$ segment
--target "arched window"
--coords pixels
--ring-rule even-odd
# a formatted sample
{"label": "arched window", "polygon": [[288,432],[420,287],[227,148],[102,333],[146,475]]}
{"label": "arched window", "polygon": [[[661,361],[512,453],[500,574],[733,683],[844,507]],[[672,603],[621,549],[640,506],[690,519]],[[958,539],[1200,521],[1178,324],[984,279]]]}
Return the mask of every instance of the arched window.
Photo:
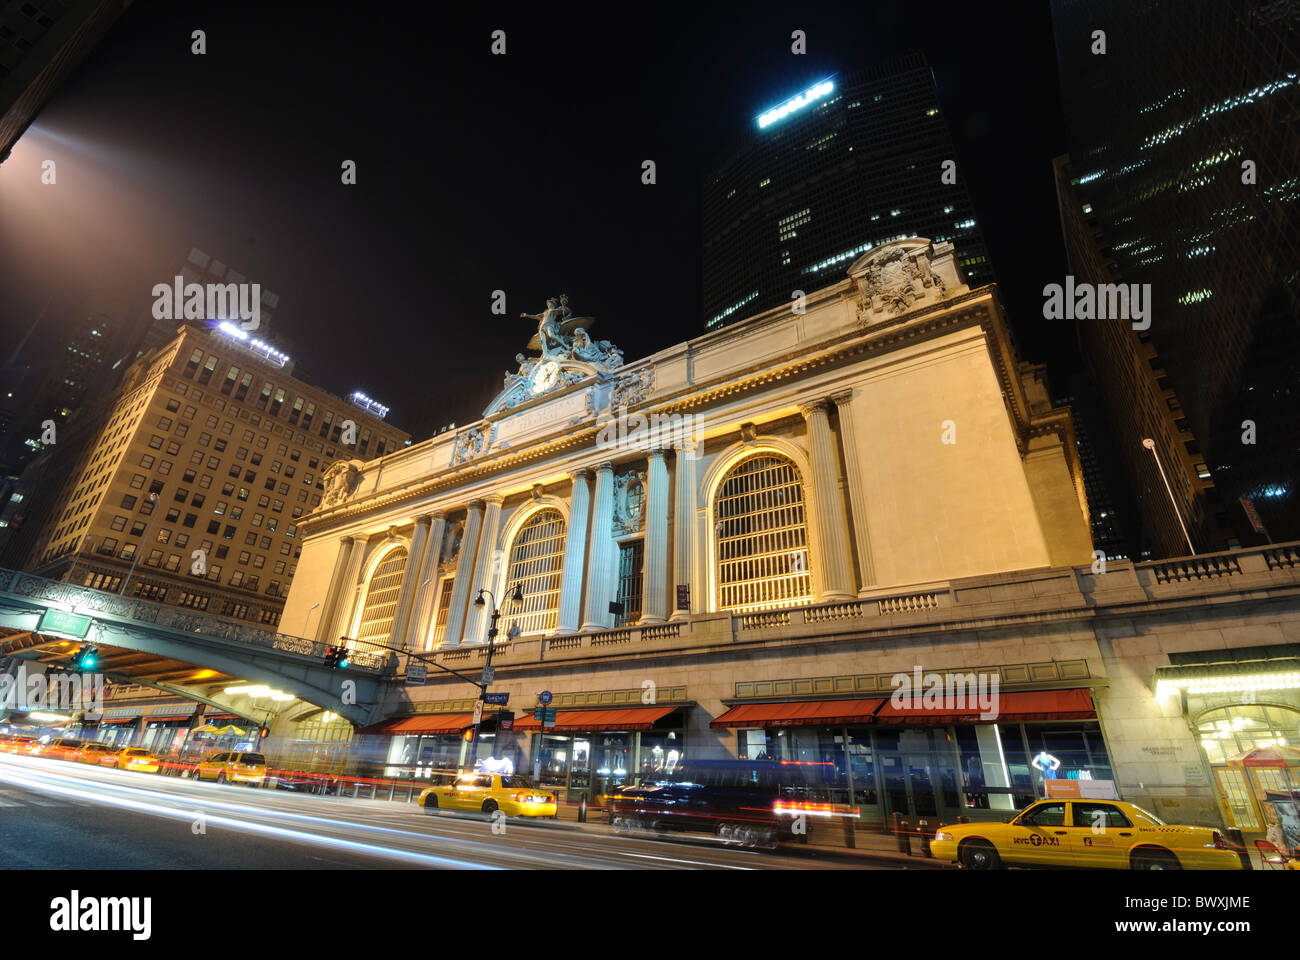
{"label": "arched window", "polygon": [[504,630],[517,622],[523,634],[545,633],[554,630],[557,623],[566,531],[563,515],[557,509],[543,509],[531,516],[515,536],[510,552],[504,596],[509,598],[518,583],[522,591],[523,603],[518,606],[507,603],[503,614],[509,614]]}
{"label": "arched window", "polygon": [[791,461],[778,455],[765,453],[751,457],[732,467],[719,486],[715,505],[718,600],[720,609],[745,610],[793,606],[814,600],[809,566],[803,485],[798,470]]}
{"label": "arched window", "polygon": [[1229,757],[1260,747],[1295,745],[1300,743],[1300,712],[1282,706],[1262,704],[1242,704],[1225,706],[1208,710],[1197,717],[1195,723],[1202,746],[1210,763],[1222,763]]}
{"label": "arched window", "polygon": [[383,557],[373,571],[367,586],[366,597],[357,634],[356,640],[372,640],[383,643],[389,639],[396,611],[397,602],[408,557],[407,548],[398,546],[392,549]]}

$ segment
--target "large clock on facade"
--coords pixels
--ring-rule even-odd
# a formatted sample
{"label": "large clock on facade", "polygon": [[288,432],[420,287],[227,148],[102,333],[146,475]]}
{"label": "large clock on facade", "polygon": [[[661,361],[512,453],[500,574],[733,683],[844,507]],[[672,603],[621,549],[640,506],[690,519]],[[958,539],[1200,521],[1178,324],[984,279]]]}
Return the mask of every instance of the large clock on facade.
{"label": "large clock on facade", "polygon": [[559,364],[552,359],[540,365],[533,373],[531,389],[534,395],[540,395],[553,387],[558,380],[560,373]]}

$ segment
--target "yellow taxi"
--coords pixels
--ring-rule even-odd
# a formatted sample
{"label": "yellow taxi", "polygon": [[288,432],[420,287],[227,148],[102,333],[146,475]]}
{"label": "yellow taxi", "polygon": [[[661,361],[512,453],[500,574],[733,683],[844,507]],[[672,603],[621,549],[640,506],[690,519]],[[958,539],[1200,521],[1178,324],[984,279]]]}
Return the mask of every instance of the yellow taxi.
{"label": "yellow taxi", "polygon": [[29,746],[25,751],[26,753],[51,759],[74,760],[84,745],[80,740],[69,738],[57,738],[46,743],[36,742]]}
{"label": "yellow taxi", "polygon": [[971,823],[940,826],[930,846],[934,858],[957,862],[968,869],[996,869],[1002,865],[1150,870],[1202,869],[1241,870],[1242,862],[1217,829],[1169,824],[1131,803],[1113,800],[1050,799],[1036,802],[1006,823]]}
{"label": "yellow taxi", "polygon": [[491,814],[498,810],[510,817],[557,818],[556,795],[533,785],[526,777],[516,774],[478,773],[465,773],[448,778],[448,782],[427,787],[419,796],[419,804],[428,814],[435,814],[440,810],[474,811]]}
{"label": "yellow taxi", "polygon": [[117,753],[117,748],[110,745],[96,742],[89,742],[82,745],[81,749],[77,751],[73,759],[79,762],[93,764],[99,764],[104,757]]}
{"label": "yellow taxi", "polygon": [[136,747],[128,747],[116,751],[103,757],[99,762],[103,766],[114,767],[120,770],[148,773],[157,773],[160,765],[159,759],[144,748]]}
{"label": "yellow taxi", "polygon": [[32,744],[37,742],[35,738],[21,735],[5,735],[0,737],[0,752],[15,754],[28,752],[27,748]]}
{"label": "yellow taxi", "polygon": [[218,783],[246,783],[254,786],[264,784],[267,774],[265,759],[262,754],[250,752],[222,752],[206,758],[199,762],[195,777],[199,780],[214,780]]}

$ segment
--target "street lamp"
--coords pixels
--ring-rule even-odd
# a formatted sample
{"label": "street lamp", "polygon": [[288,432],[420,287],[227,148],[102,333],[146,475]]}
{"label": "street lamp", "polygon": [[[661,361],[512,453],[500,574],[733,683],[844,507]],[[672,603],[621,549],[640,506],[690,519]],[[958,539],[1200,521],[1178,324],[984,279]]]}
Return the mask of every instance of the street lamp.
{"label": "street lamp", "polygon": [[[473,603],[475,607],[481,608],[485,606],[484,593],[490,598],[493,608],[488,635],[488,648],[479,698],[484,700],[489,683],[487,678],[491,676],[491,666],[495,639],[498,634],[497,624],[501,613],[501,607],[496,602],[494,594],[490,590],[480,589]],[[480,711],[480,721],[473,724],[468,756],[470,764],[474,764],[476,759],[477,745],[481,715]],[[523,603],[521,584],[516,583],[513,592],[505,599],[517,606]]]}
{"label": "street lamp", "polygon": [[120,590],[120,595],[125,595],[126,589],[137,565],[141,554],[149,543],[149,535],[156,519],[158,496],[157,492],[150,492],[149,498],[153,506],[150,521],[143,536],[141,547],[134,556],[132,564]]}
{"label": "street lamp", "polygon": [[1149,450],[1155,460],[1183,534],[1188,543],[1190,555],[1194,556],[1196,552],[1183,520],[1162,465],[1155,448],[1154,440],[1150,438],[1143,438],[1142,446]]}

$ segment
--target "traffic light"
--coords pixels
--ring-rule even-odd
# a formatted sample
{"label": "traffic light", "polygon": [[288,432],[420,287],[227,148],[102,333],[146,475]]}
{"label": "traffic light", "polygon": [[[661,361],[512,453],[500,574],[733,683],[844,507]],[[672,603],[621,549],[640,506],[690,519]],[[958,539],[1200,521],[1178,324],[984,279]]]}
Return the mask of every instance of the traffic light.
{"label": "traffic light", "polygon": [[349,655],[347,647],[341,644],[326,647],[325,653],[323,661],[324,665],[332,669],[341,668],[347,668],[349,665]]}
{"label": "traffic light", "polygon": [[471,725],[462,729],[462,738],[464,742],[469,743],[473,741],[473,733],[474,727]]}
{"label": "traffic light", "polygon": [[78,669],[89,670],[94,669],[97,665],[99,653],[98,648],[92,644],[79,646],[72,656],[72,665]]}

